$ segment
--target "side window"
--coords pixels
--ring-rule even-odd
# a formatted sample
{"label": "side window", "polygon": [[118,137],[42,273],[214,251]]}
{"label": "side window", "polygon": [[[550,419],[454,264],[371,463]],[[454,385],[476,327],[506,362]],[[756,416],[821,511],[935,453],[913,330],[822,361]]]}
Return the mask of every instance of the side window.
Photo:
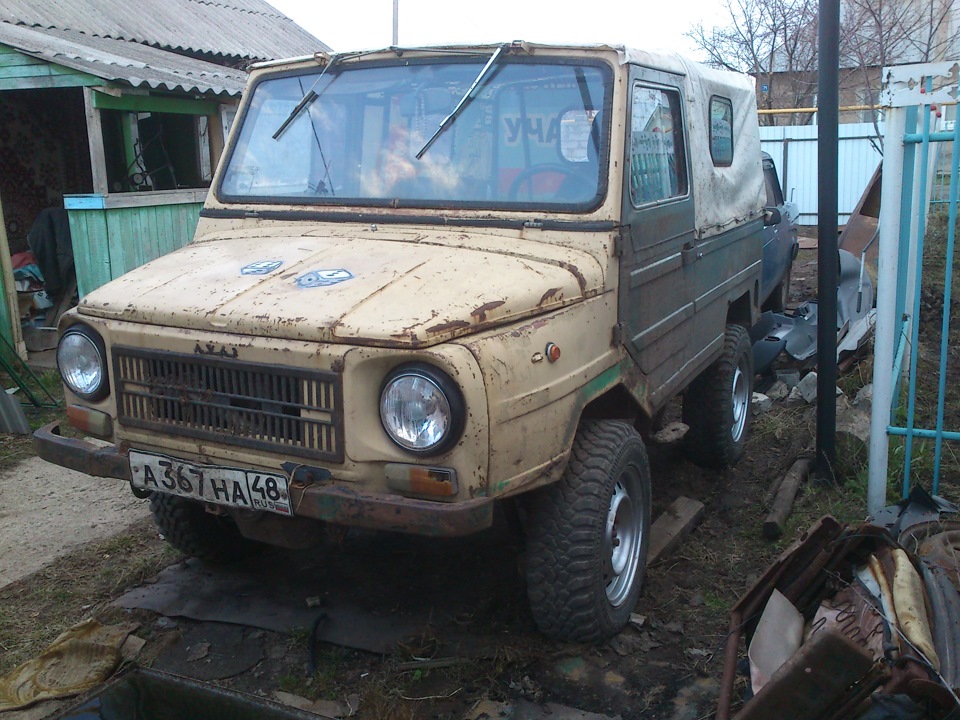
{"label": "side window", "polygon": [[713,95],[710,100],[710,139],[711,157],[715,166],[723,167],[730,166],[733,161],[733,139],[732,104],[729,99]]}
{"label": "side window", "polygon": [[633,88],[630,151],[630,193],[632,203],[636,206],[687,194],[686,166],[679,95],[677,91],[638,85]]}
{"label": "side window", "polygon": [[763,166],[767,198],[766,203],[767,207],[778,207],[784,205],[784,200],[781,188],[776,171],[772,163],[764,162]]}

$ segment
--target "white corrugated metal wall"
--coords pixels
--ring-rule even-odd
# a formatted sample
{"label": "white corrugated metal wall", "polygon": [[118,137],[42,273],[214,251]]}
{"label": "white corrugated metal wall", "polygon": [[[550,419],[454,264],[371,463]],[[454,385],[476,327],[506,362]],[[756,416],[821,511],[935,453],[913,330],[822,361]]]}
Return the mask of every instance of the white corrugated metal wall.
{"label": "white corrugated metal wall", "polygon": [[[799,210],[798,225],[816,226],[818,222],[817,147],[818,126],[773,126],[760,128],[761,148],[771,155],[777,168],[786,197],[797,203]],[[881,159],[875,126],[871,123],[840,124],[839,134],[838,225],[844,224],[855,207]],[[883,123],[879,130],[883,134]]]}

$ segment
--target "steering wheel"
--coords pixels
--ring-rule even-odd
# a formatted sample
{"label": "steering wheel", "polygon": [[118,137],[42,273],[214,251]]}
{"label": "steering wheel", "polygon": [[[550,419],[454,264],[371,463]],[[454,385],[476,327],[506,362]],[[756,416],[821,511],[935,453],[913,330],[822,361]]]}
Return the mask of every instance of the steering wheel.
{"label": "steering wheel", "polygon": [[[565,189],[562,195],[573,196],[572,200],[576,200],[583,191],[593,192],[593,186],[590,179],[586,178],[577,169],[554,163],[545,163],[527,168],[519,172],[512,181],[507,191],[507,199],[512,201],[517,199],[520,188],[526,182],[530,182],[537,174],[550,173],[561,174],[564,178],[557,190]],[[572,187],[564,188],[564,185],[571,185]]]}

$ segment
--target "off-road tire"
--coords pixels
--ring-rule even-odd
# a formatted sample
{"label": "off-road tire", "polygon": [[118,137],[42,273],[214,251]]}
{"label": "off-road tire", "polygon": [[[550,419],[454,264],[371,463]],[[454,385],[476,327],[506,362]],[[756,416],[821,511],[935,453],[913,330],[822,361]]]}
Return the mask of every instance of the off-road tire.
{"label": "off-road tire", "polygon": [[214,564],[223,564],[239,560],[252,554],[259,548],[259,544],[242,536],[236,525],[231,519],[206,512],[203,506],[199,503],[168,494],[153,492],[150,498],[150,507],[156,526],[169,544],[189,556]]}
{"label": "off-road tire", "polygon": [[609,639],[626,625],[639,597],[647,558],[650,517],[650,473],[645,447],[637,431],[627,423],[599,420],[583,421],[576,435],[567,468],[559,481],[531,493],[528,504],[526,574],[528,595],[534,618],[542,633],[559,640],[598,643]]}
{"label": "off-road tire", "polygon": [[722,355],[687,387],[683,397],[683,422],[690,427],[685,440],[687,456],[698,465],[716,469],[723,469],[735,465],[743,455],[750,415],[753,383],[753,368],[752,347],[747,330],[738,324],[727,325]]}

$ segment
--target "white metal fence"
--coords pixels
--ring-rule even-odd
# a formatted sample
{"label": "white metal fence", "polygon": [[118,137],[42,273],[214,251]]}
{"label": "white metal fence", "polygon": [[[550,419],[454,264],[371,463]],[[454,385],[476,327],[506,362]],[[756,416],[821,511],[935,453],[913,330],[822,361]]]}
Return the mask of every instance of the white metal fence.
{"label": "white metal fence", "polygon": [[[818,222],[817,146],[818,126],[775,126],[760,128],[761,148],[771,155],[777,168],[786,197],[797,203],[799,210],[798,224],[815,226]],[[839,125],[838,225],[845,224],[881,160],[880,146],[875,127],[871,122]],[[881,122],[879,132],[885,131]]]}

